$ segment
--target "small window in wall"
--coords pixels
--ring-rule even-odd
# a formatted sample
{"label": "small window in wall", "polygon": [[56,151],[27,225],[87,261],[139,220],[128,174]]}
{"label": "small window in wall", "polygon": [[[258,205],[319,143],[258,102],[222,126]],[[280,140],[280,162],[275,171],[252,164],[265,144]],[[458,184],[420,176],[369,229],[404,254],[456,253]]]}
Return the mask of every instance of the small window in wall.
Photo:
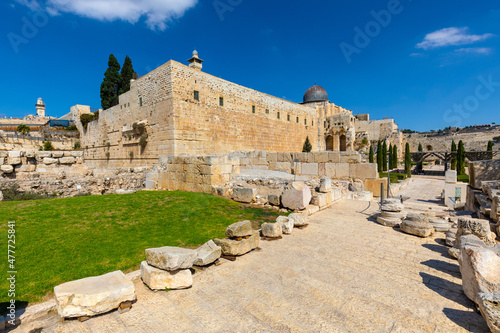
{"label": "small window in wall", "polygon": [[277,119],[280,119],[280,112],[277,112]]}
{"label": "small window in wall", "polygon": [[128,102],[128,107],[130,107],[130,102]]}
{"label": "small window in wall", "polygon": [[219,99],[219,104],[222,108],[224,105],[224,99],[225,98],[221,97]]}
{"label": "small window in wall", "polygon": [[199,91],[194,90],[194,99],[195,101],[199,101]]}
{"label": "small window in wall", "polygon": [[287,121],[290,121],[290,115],[287,115]]}
{"label": "small window in wall", "polygon": [[141,108],[143,105],[143,101],[141,96],[139,99],[139,104]]}
{"label": "small window in wall", "polygon": [[304,125],[307,125],[307,121],[308,120],[304,119]]}
{"label": "small window in wall", "polygon": [[252,106],[252,113],[254,113],[255,115],[256,111],[256,107],[254,106]]}
{"label": "small window in wall", "polygon": [[296,117],[296,123],[299,123],[299,117]]}
{"label": "small window in wall", "polygon": [[269,114],[269,109],[266,109],[265,112],[267,114]]}
{"label": "small window in wall", "polygon": [[314,121],[312,121],[311,126],[314,126]]}
{"label": "small window in wall", "polygon": [[121,109],[123,109],[123,105],[120,105]]}

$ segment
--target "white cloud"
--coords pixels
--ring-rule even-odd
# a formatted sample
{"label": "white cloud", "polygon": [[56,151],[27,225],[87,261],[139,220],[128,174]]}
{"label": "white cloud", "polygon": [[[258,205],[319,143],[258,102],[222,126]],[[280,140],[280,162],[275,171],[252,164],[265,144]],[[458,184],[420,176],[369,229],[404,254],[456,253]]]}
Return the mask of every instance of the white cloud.
{"label": "white cloud", "polygon": [[455,27],[452,27],[443,29],[427,34],[422,42],[416,45],[416,47],[424,50],[441,47],[450,46],[466,45],[475,43],[489,38],[493,36],[493,34],[488,33],[481,35],[468,34],[470,28],[466,27],[459,28]]}
{"label": "white cloud", "polygon": [[[147,24],[151,29],[165,30],[169,21],[183,16],[186,11],[196,5],[199,0],[46,0],[43,7],[51,15],[58,15],[62,13],[69,13],[102,21],[107,21],[122,20],[135,24],[140,18],[144,16]],[[32,9],[36,6],[40,7],[36,0],[15,0],[18,2]]]}
{"label": "white cloud", "polygon": [[492,53],[492,49],[490,48],[481,48],[477,47],[479,48],[461,48],[454,51],[456,52],[463,53],[467,53],[482,54],[487,55]]}

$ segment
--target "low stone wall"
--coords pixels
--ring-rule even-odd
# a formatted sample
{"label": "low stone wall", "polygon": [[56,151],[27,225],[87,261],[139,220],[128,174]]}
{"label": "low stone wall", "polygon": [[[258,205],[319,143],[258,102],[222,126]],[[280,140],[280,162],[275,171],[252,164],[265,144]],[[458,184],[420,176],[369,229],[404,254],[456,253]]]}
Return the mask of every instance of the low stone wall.
{"label": "low stone wall", "polygon": [[51,177],[54,175],[60,175],[63,173],[67,175],[76,174],[83,174],[88,170],[83,164],[83,151],[0,151],[0,177],[6,178],[17,179],[28,177],[35,172],[40,177]]}
{"label": "low stone wall", "polygon": [[239,174],[241,169],[254,169],[280,171],[301,176],[307,176],[313,178],[329,177],[333,179],[346,180],[374,178],[378,177],[376,164],[361,163],[361,156],[355,152],[326,152],[304,153],[270,153],[263,151],[256,152],[237,152],[225,155],[203,156],[196,155],[184,156],[176,156],[160,159],[160,165],[157,172],[148,175],[146,185],[147,189],[163,189],[213,193],[215,187],[223,186],[235,176]]}

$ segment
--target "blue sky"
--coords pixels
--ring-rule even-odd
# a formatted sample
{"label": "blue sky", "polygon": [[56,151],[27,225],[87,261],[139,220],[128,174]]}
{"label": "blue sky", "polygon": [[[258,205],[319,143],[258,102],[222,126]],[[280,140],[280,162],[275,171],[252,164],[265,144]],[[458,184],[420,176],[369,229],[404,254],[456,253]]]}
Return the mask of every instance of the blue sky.
{"label": "blue sky", "polygon": [[327,89],[331,101],[357,113],[370,113],[373,120],[392,116],[402,128],[424,130],[500,122],[500,5],[499,1],[423,0],[358,1],[230,0],[201,1],[193,0],[6,0],[1,2],[0,61],[4,64],[1,83],[0,115],[20,117],[33,113],[37,97],[43,97],[49,115],[60,116],[68,112],[71,105],[82,104],[100,108],[99,90],[110,52],[122,63],[126,55],[131,56],[136,73],[143,75],[171,59],[185,63],[195,47],[204,61],[204,71],[236,83],[295,102],[301,102],[304,92],[316,82]]}

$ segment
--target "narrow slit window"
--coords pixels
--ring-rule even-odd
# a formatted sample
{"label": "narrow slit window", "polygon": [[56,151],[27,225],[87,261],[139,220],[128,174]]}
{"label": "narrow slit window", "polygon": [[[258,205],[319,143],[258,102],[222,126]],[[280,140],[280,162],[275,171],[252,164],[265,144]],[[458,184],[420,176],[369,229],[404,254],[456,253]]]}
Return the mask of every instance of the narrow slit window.
{"label": "narrow slit window", "polygon": [[194,99],[195,101],[199,101],[199,91],[194,90]]}
{"label": "narrow slit window", "polygon": [[252,106],[252,113],[255,114],[256,112],[256,107],[254,106]]}
{"label": "narrow slit window", "polygon": [[267,114],[269,114],[269,109],[266,109],[265,112]]}
{"label": "narrow slit window", "polygon": [[290,121],[290,115],[287,115],[287,121]]}
{"label": "narrow slit window", "polygon": [[224,99],[225,98],[221,97],[219,99],[219,104],[222,108],[224,105]]}
{"label": "narrow slit window", "polygon": [[143,106],[143,101],[141,96],[139,99],[140,108],[141,107]]}
{"label": "narrow slit window", "polygon": [[280,112],[277,112],[277,119],[280,119]]}
{"label": "narrow slit window", "polygon": [[296,123],[299,123],[299,117],[296,117]]}

